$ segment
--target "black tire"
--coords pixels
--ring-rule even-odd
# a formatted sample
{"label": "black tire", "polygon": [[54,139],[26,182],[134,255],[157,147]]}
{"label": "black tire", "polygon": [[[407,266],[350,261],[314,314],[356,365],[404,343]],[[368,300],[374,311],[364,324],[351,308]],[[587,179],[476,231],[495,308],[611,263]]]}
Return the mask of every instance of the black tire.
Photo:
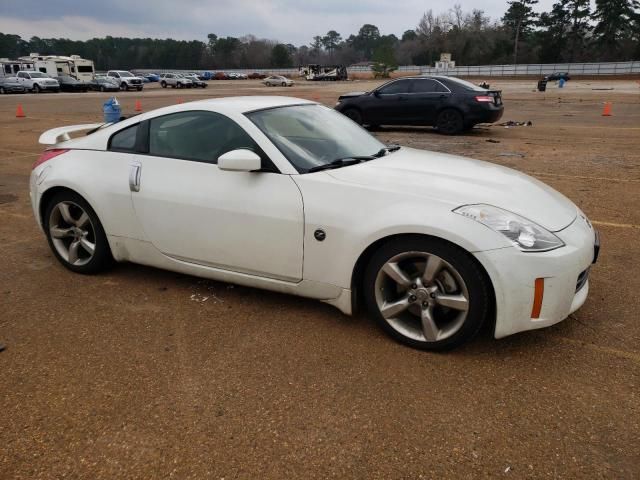
{"label": "black tire", "polygon": [[440,112],[437,118],[436,126],[438,131],[446,135],[453,135],[461,132],[464,127],[464,119],[462,115],[459,111],[452,109],[445,109]]}
{"label": "black tire", "polygon": [[124,82],[123,81],[120,85],[120,89],[123,91],[126,91],[128,88],[127,84]]}
{"label": "black tire", "polygon": [[137,91],[139,92],[143,90],[143,87],[137,87]]}
{"label": "black tire", "polygon": [[[378,325],[389,335],[397,341],[401,343],[417,349],[439,351],[452,349],[472,339],[478,332],[490,314],[492,303],[492,291],[489,279],[472,255],[460,248],[448,242],[433,237],[411,236],[404,236],[383,244],[374,254],[370,260],[363,277],[363,293],[366,306]],[[397,330],[385,319],[381,313],[376,300],[376,280],[381,269],[387,262],[395,256],[407,252],[425,252],[439,257],[455,269],[465,283],[468,295],[468,308],[464,321],[452,335],[436,341],[417,340],[403,334]],[[411,312],[405,311],[407,315],[411,316]],[[420,300],[415,304],[419,307]]]}
{"label": "black tire", "polygon": [[[43,224],[48,243],[55,256],[61,264],[71,271],[82,274],[94,274],[104,270],[112,266],[114,262],[104,230],[95,212],[92,208],[81,196],[74,192],[70,191],[64,191],[54,195],[46,206],[44,211]],[[62,202],[69,202],[77,207],[81,208],[89,216],[90,224],[93,234],[91,239],[95,245],[95,250],[92,256],[88,262],[82,265],[73,265],[66,259],[62,257],[55,245],[50,230],[50,223],[53,209]]]}
{"label": "black tire", "polygon": [[282,82],[281,85],[281,86],[286,87],[287,86],[286,82]]}
{"label": "black tire", "polygon": [[162,88],[166,88],[167,87],[167,83],[164,81],[163,81],[160,83]]}
{"label": "black tire", "polygon": [[5,87],[0,87],[0,94],[4,95],[6,92],[4,88]]}
{"label": "black tire", "polygon": [[41,92],[41,88],[40,87],[37,83],[33,85],[32,89],[34,93],[39,93]]}
{"label": "black tire", "polygon": [[354,108],[350,108],[342,112],[342,113],[356,123],[360,125],[364,124],[363,123],[362,115],[360,111]]}
{"label": "black tire", "polygon": [[177,88],[180,89],[182,88],[182,84],[178,82],[176,85]]}
{"label": "black tire", "polygon": [[104,86],[101,86],[100,89],[101,92],[105,92],[106,90]]}

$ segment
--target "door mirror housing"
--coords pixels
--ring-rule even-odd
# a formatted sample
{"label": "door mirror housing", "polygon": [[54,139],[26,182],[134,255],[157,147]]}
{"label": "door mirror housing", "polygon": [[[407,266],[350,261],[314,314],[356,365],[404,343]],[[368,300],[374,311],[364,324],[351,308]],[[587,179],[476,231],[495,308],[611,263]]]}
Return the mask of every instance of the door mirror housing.
{"label": "door mirror housing", "polygon": [[261,159],[257,154],[250,150],[246,149],[236,149],[238,150],[233,150],[222,155],[218,158],[218,168],[222,170],[230,171],[249,172],[259,170],[261,169]]}

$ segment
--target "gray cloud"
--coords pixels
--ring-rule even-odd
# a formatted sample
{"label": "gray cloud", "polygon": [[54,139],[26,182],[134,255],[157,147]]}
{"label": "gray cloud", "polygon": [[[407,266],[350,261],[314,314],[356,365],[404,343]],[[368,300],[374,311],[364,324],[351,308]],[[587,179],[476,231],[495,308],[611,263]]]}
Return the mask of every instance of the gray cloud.
{"label": "gray cloud", "polygon": [[[206,35],[211,32],[221,36],[240,36],[249,34],[299,45],[309,43],[314,35],[321,35],[334,28],[345,37],[356,32],[365,22],[377,25],[384,34],[394,33],[399,36],[407,29],[415,28],[422,14],[430,8],[439,13],[451,8],[452,3],[426,3],[419,0],[405,0],[400,4],[391,0],[324,0],[316,2],[306,2],[291,0],[135,0],[85,0],[81,1],[63,0],[21,0],[13,2],[1,1],[0,6],[0,32],[15,33],[27,38],[32,36],[83,39],[104,35],[206,40]],[[467,0],[461,3],[465,10],[482,9],[493,19],[499,19],[507,8],[505,0]],[[542,0],[538,10],[549,9],[552,0]]]}

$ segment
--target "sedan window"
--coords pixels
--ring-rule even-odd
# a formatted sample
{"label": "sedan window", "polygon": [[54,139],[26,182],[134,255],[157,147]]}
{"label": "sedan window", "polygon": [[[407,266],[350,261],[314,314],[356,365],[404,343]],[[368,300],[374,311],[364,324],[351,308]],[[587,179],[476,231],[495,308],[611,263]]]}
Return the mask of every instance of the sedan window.
{"label": "sedan window", "polygon": [[409,93],[410,82],[407,80],[398,80],[385,85],[377,91],[381,94],[400,94]]}
{"label": "sedan window", "polygon": [[233,150],[245,148],[260,154],[260,150],[251,137],[238,125],[234,121],[223,115],[214,112],[198,111],[191,111],[168,115],[152,119],[150,123],[149,140],[149,151],[150,155],[183,159],[216,164],[219,156]]}
{"label": "sedan window", "polygon": [[440,93],[448,91],[443,85],[436,81],[431,79],[415,79],[411,81],[412,85],[412,93],[420,94],[421,93]]}

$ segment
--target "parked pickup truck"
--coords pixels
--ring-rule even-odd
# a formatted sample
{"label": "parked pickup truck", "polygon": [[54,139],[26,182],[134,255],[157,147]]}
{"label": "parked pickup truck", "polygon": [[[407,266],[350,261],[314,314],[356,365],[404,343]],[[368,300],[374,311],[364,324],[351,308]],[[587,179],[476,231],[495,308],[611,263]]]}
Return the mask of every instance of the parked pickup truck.
{"label": "parked pickup truck", "polygon": [[107,72],[107,76],[113,79],[119,85],[121,90],[137,89],[137,91],[141,91],[143,88],[143,79],[134,75],[127,71],[115,70],[111,70]]}
{"label": "parked pickup truck", "polygon": [[31,91],[35,93],[39,93],[42,91],[49,91],[60,92],[60,86],[58,81],[41,72],[27,71],[20,71],[16,75],[19,83],[28,91]]}

